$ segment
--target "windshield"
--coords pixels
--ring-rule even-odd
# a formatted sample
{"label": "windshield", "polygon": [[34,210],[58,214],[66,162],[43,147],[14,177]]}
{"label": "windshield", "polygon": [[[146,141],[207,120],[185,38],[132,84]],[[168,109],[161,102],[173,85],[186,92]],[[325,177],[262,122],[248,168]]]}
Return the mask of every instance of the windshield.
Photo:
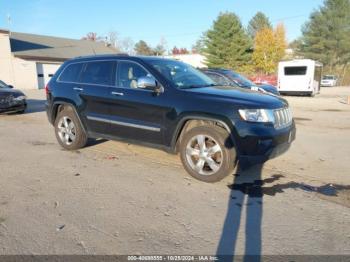
{"label": "windshield", "polygon": [[333,76],[323,76],[323,80],[333,80],[336,78]]}
{"label": "windshield", "polygon": [[0,79],[0,88],[8,88],[7,84],[6,84],[2,81]]}
{"label": "windshield", "polygon": [[150,59],[146,61],[148,62],[158,71],[172,83],[172,84],[181,89],[192,88],[198,88],[202,87],[215,86],[215,82],[203,73],[197,70],[191,66],[182,62],[177,61],[173,60],[159,59]]}
{"label": "windshield", "polygon": [[232,71],[227,71],[226,74],[232,79],[241,87],[251,87],[256,85],[248,79],[241,75]]}

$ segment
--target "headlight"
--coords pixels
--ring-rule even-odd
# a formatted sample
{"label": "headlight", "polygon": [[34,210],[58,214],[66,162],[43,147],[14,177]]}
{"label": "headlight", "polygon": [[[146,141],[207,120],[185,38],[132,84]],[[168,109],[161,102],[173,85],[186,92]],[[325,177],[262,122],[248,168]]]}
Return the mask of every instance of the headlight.
{"label": "headlight", "polygon": [[15,97],[14,100],[17,101],[21,101],[26,99],[26,96],[22,95],[22,96]]}
{"label": "headlight", "polygon": [[240,108],[239,113],[242,118],[243,119],[248,122],[258,122],[267,123],[269,122],[274,123],[274,117],[273,110],[263,109],[241,109]]}

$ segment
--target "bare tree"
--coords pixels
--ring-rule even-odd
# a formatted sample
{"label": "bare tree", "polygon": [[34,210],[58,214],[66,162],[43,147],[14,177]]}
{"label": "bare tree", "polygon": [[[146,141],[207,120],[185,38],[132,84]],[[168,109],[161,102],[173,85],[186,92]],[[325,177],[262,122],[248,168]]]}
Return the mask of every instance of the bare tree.
{"label": "bare tree", "polygon": [[120,51],[126,53],[130,55],[134,55],[135,54],[134,47],[135,46],[134,41],[129,37],[124,38],[121,42],[120,40]]}
{"label": "bare tree", "polygon": [[100,42],[105,40],[105,38],[100,36],[98,36],[96,32],[90,32],[85,35],[87,36],[82,37],[82,40],[87,40],[96,42]]}
{"label": "bare tree", "polygon": [[115,48],[118,52],[121,52],[120,42],[118,34],[116,31],[110,31],[108,34],[108,43],[109,43],[111,47]]}

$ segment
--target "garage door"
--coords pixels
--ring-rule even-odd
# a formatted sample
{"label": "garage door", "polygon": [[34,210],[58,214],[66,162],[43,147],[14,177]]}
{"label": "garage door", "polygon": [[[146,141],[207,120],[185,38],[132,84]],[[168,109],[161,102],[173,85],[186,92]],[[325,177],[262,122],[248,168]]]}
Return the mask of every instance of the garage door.
{"label": "garage door", "polygon": [[38,64],[37,62],[36,68],[37,67],[38,86],[39,89],[43,89],[58,69],[60,66],[60,64],[39,63]]}

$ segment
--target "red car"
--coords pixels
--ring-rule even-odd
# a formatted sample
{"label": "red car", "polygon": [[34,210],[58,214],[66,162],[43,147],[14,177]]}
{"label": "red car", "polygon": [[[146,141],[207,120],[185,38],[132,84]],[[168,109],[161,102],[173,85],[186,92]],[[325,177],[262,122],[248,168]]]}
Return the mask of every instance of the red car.
{"label": "red car", "polygon": [[260,85],[268,84],[270,85],[277,86],[277,76],[275,75],[258,75],[256,76],[250,77],[251,81],[253,81],[255,84]]}

